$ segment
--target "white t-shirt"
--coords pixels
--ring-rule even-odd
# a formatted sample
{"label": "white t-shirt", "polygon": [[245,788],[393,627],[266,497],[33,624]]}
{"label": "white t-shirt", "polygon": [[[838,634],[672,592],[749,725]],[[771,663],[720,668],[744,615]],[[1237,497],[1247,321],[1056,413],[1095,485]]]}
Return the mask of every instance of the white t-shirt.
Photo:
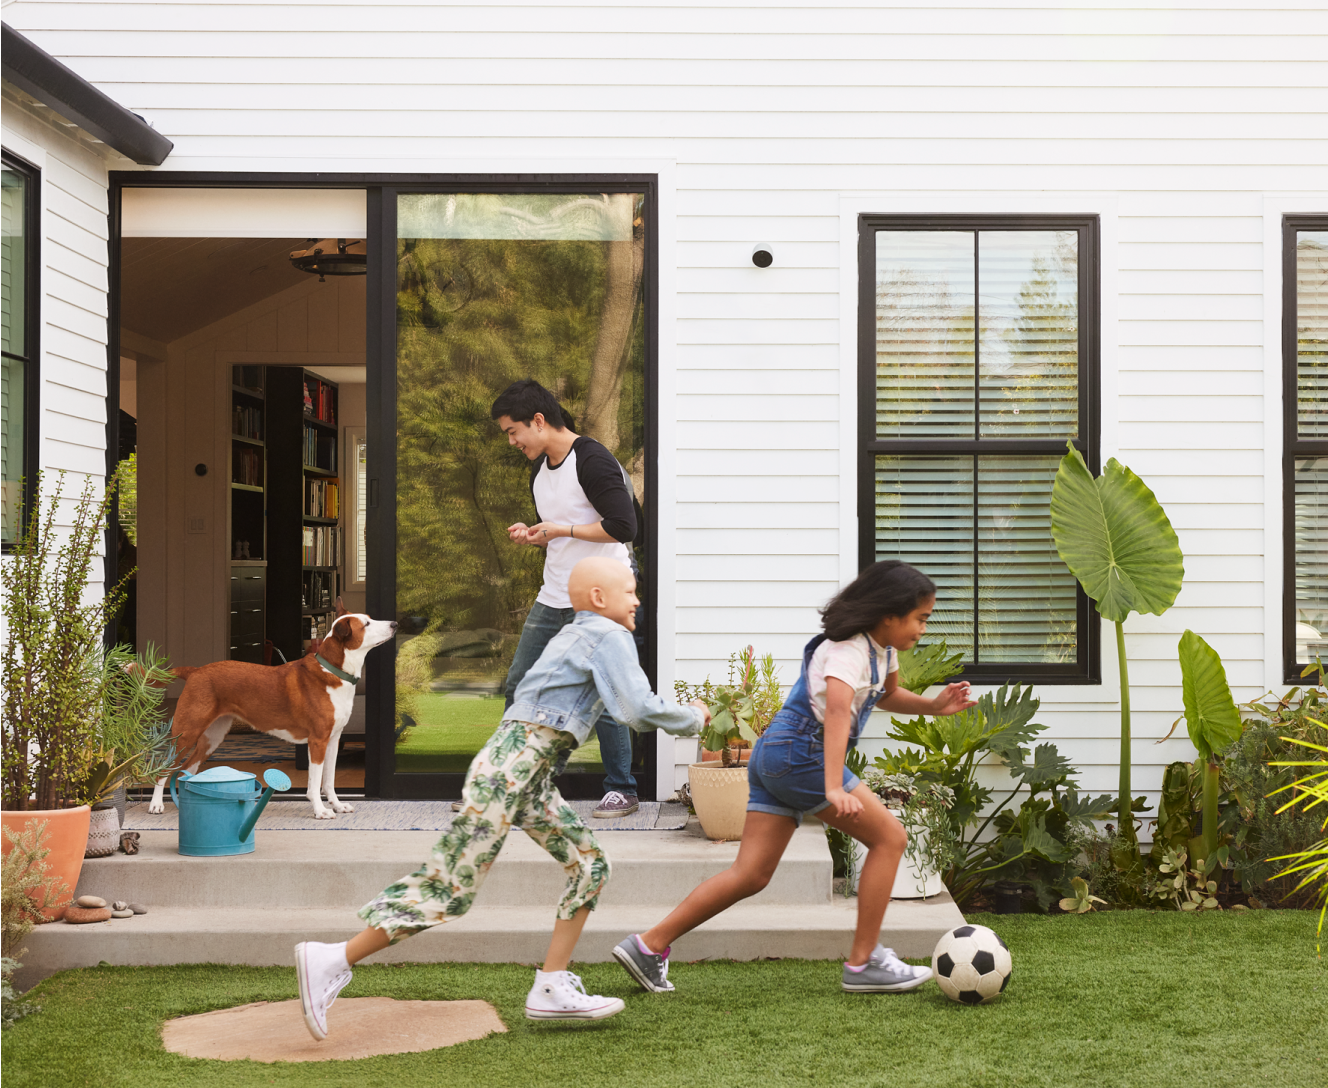
{"label": "white t-shirt", "polygon": [[[543,461],[532,483],[532,491],[540,520],[566,525],[584,525],[602,521],[602,515],[591,502],[583,488],[578,467],[578,450],[574,447],[555,468]],[[550,540],[546,552],[542,586],[536,601],[552,608],[571,608],[567,585],[572,569],[581,559],[601,556],[615,559],[630,567],[629,549],[620,542],[598,543],[571,537],[558,537]],[[625,474],[606,451],[604,455],[618,478],[625,481]],[[630,513],[630,491],[626,491],[628,508]]]}
{"label": "white t-shirt", "polygon": [[898,655],[894,647],[882,647],[864,633],[845,641],[824,640],[814,652],[808,670],[808,694],[815,719],[823,724],[826,706],[827,678],[835,677],[853,688],[852,717],[854,722],[872,688],[869,641],[876,649],[878,678],[875,688],[882,688],[888,674],[898,671]]}

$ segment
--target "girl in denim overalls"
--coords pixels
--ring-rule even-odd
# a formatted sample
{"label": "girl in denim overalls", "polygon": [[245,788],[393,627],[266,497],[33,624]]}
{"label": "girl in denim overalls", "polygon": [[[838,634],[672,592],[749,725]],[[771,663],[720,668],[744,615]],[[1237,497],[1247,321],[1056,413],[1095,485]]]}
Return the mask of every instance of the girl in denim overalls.
{"label": "girl in denim overalls", "polygon": [[822,613],[824,632],[806,644],[801,673],[783,706],[757,742],[749,764],[750,797],[739,854],[731,869],[700,884],[671,915],[650,931],[623,939],[613,954],[644,988],[657,992],[674,989],[667,979],[668,949],[676,939],[733,904],[765,888],[804,813],[815,813],[826,823],[860,840],[869,849],[859,880],[857,925],[851,953],[842,972],[845,991],[880,992],[914,989],[932,976],[929,968],[909,966],[878,943],[881,925],[907,838],[899,822],[843,762],[876,706],[904,714],[949,715],[972,706],[967,683],[950,684],[931,700],[897,687],[897,651],[912,648],[923,634],[935,601],[936,586],[925,574],[900,561],[884,561],[871,566],[826,606]]}

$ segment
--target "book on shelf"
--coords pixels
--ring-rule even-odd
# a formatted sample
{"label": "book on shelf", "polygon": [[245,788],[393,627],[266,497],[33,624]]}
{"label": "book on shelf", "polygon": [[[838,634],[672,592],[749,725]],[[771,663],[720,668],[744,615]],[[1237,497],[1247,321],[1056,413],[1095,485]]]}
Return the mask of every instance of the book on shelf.
{"label": "book on shelf", "polygon": [[336,424],[336,389],[330,385],[315,378],[305,376],[303,384],[303,413],[326,423]]}
{"label": "book on shelf", "polygon": [[263,437],[263,409],[256,406],[234,405],[232,409],[232,434],[261,441]]}
{"label": "book on shelf", "polygon": [[263,455],[260,449],[245,447],[233,449],[232,482],[244,485],[262,487],[264,483],[263,476]]}
{"label": "book on shelf", "polygon": [[305,517],[335,519],[339,518],[339,490],[338,481],[334,479],[307,479],[305,483],[305,492],[304,513]]}
{"label": "book on shelf", "polygon": [[319,566],[336,567],[340,565],[341,543],[341,529],[337,526],[304,526],[303,530],[302,565],[307,566]]}
{"label": "book on shelf", "polygon": [[311,571],[304,573],[302,580],[302,609],[307,610],[320,610],[334,608],[336,575],[332,572]]}
{"label": "book on shelf", "polygon": [[329,472],[337,472],[337,440],[335,436],[325,436],[315,428],[306,426],[303,433],[303,457],[305,466]]}

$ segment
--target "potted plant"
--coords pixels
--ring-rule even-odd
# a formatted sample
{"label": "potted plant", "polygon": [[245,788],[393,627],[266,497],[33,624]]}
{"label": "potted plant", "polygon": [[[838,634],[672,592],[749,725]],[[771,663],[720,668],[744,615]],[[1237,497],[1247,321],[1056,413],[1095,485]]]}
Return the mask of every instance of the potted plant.
{"label": "potted plant", "polygon": [[[46,821],[49,874],[72,890],[76,887],[87,844],[90,818],[88,784],[99,754],[98,735],[103,706],[103,632],[124,598],[123,583],[100,600],[89,594],[92,570],[98,561],[115,481],[103,489],[89,476],[74,507],[71,525],[58,515],[64,480],[63,473],[52,497],[43,502],[40,475],[29,483],[33,493],[32,514],[24,523],[12,556],[0,568],[5,639],[0,665],[4,704],[0,705],[0,746],[3,756],[2,802],[3,824],[19,833],[32,818]],[[48,912],[50,918],[63,915],[63,904]]]}
{"label": "potted plant", "polygon": [[687,779],[690,797],[706,836],[718,840],[741,840],[749,792],[746,765],[739,755],[738,742],[754,743],[783,703],[783,697],[772,655],[767,654],[758,664],[752,645],[730,657],[729,684],[713,685],[708,677],[701,685],[674,684],[679,703],[701,698],[709,707],[712,717],[700,737],[703,748],[720,752],[720,759],[690,764]]}
{"label": "potted plant", "polygon": [[171,735],[171,723],[163,715],[164,690],[175,678],[167,669],[166,661],[150,643],[142,655],[135,655],[128,646],[116,646],[105,653],[101,667],[102,709],[98,724],[96,761],[90,772],[86,795],[92,807],[86,857],[101,857],[113,855],[118,845],[126,787],[153,782],[169,772],[175,764],[175,748]]}
{"label": "potted plant", "polygon": [[[956,847],[950,812],[955,802],[955,790],[938,782],[924,781],[908,774],[890,774],[877,767],[869,767],[862,772],[862,780],[883,802],[904,827],[908,835],[908,845],[896,874],[891,898],[926,898],[937,894],[945,888],[941,875],[953,863]],[[866,854],[866,848],[854,839],[853,868],[849,883],[856,885],[856,878]]]}

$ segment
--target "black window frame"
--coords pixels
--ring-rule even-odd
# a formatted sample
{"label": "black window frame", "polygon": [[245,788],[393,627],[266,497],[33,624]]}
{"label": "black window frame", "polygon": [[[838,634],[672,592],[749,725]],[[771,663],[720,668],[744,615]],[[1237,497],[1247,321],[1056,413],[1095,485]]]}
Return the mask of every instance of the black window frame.
{"label": "black window frame", "polygon": [[1284,683],[1300,685],[1302,671],[1310,662],[1297,662],[1295,630],[1296,598],[1295,563],[1295,460],[1307,456],[1328,456],[1328,439],[1301,439],[1298,434],[1298,383],[1296,233],[1305,230],[1328,231],[1328,214],[1285,214],[1282,219],[1282,333],[1283,379],[1283,470],[1282,493],[1283,517],[1283,598],[1282,651]]}
{"label": "black window frame", "polygon": [[[859,307],[858,312],[858,510],[860,571],[875,562],[875,457],[879,454],[927,453],[940,454],[1065,454],[1065,439],[951,438],[878,439],[876,431],[876,232],[881,231],[947,231],[1076,230],[1079,239],[1078,282],[1080,305],[1079,338],[1079,436],[1072,441],[1096,476],[1100,470],[1100,217],[1095,214],[1005,214],[911,215],[864,213],[858,216]],[[1097,614],[1081,586],[1076,586],[1077,657],[1074,663],[982,663],[966,665],[958,678],[982,684],[1021,683],[1080,685],[1101,683],[1099,626]]]}
{"label": "black window frame", "polygon": [[[25,244],[24,249],[24,355],[4,354],[22,362],[24,367],[23,412],[23,469],[21,477],[25,483],[16,534],[20,539],[33,513],[33,489],[27,484],[40,468],[41,311],[41,169],[4,147],[1,156],[5,167],[23,175],[27,186],[24,211]],[[0,554],[13,554],[17,542],[2,542]]]}

